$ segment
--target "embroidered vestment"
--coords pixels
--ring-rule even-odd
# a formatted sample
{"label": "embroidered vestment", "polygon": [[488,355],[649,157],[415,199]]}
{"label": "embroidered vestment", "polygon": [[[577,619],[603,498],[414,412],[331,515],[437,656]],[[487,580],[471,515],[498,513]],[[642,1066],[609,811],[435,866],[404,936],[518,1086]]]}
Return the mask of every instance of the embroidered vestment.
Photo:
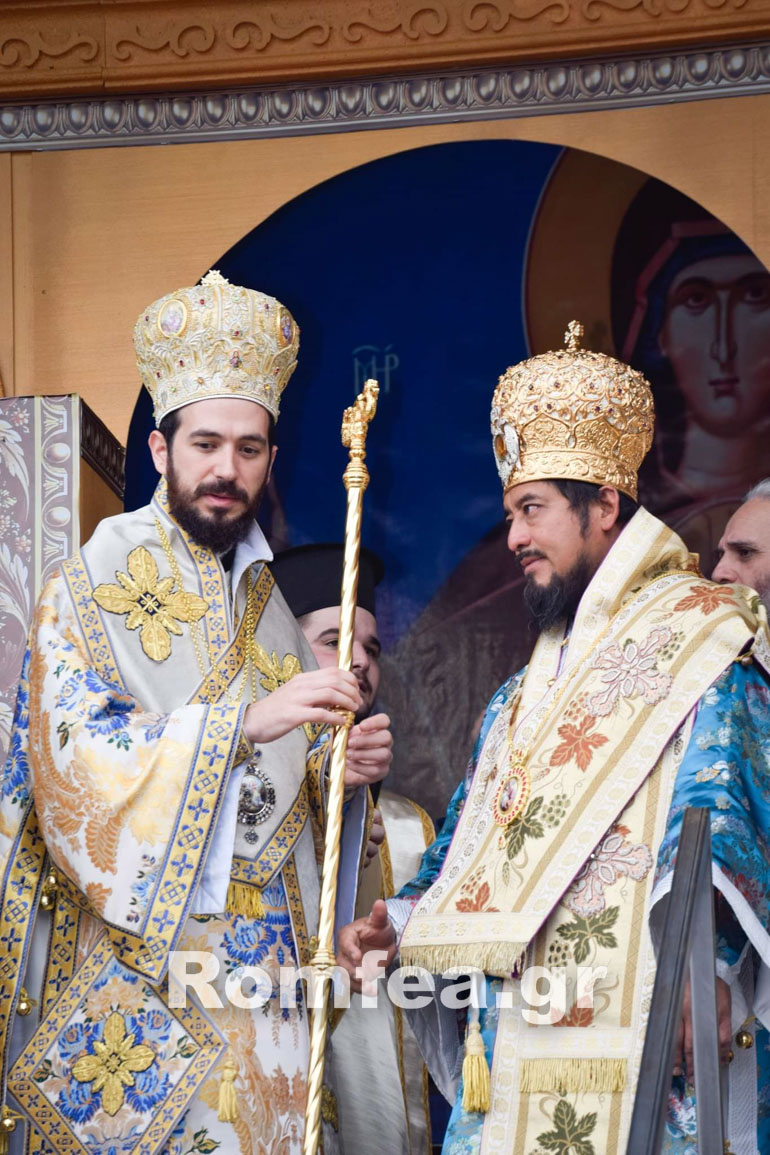
{"label": "embroidered vestment", "polygon": [[[693,803],[713,809],[714,885],[720,896],[720,973],[731,985],[736,1028],[754,1013],[770,1022],[755,994],[752,965],[770,966],[768,892],[770,859],[764,837],[770,793],[766,718],[758,703],[768,700],[767,649],[750,591],[713,586],[699,576],[681,541],[642,509],[619,536],[585,593],[570,630],[541,635],[528,669],[505,684],[488,707],[466,780],[453,798],[441,836],[427,852],[419,875],[391,905],[393,921],[402,926],[412,908],[401,942],[402,959],[441,974],[450,967],[482,966],[486,974],[480,1024],[492,1077],[487,1114],[463,1110],[461,1085],[444,1147],[452,1155],[583,1150],[591,1155],[621,1155],[625,1148],[655,971],[654,940],[660,901],[670,883],[682,807]],[[412,1017],[437,1082],[451,1098],[456,1094],[460,1063],[452,1021],[439,1002]],[[731,1113],[730,1148],[744,1155],[757,1149],[757,1047],[743,1052],[731,1067],[732,1102],[755,1103],[750,1127]],[[504,827],[490,817],[513,751],[526,750],[530,790],[519,818]],[[736,703],[745,692],[753,706],[733,738],[740,755],[730,761],[714,749],[727,736],[709,730],[706,711]],[[684,1142],[693,1117],[687,1088],[673,1088],[669,1143]],[[541,1002],[535,980],[548,973],[564,978]],[[586,990],[585,968],[600,976]]]}
{"label": "embroidered vestment", "polygon": [[[306,964],[319,900],[313,829],[322,823],[328,732],[304,726],[254,751],[240,731],[245,706],[314,662],[301,633],[250,539],[238,546],[229,574],[211,551],[197,546],[170,516],[162,482],[150,507],[103,522],[87,545],[48,584],[37,607],[20,685],[12,744],[4,775],[0,830],[3,870],[0,1010],[11,1104],[32,1119],[30,1150],[201,1153],[297,1152],[301,1149],[307,1062],[307,1022],[301,986],[284,1007],[279,997],[279,967]],[[361,790],[350,804],[343,843],[340,917],[350,918],[361,849],[365,801]],[[198,952],[211,985],[179,1007],[168,977],[170,952]],[[256,826],[238,822],[239,790],[246,770],[255,767],[273,803]],[[20,1044],[10,1036],[23,982],[39,1004],[39,1025]],[[41,901],[51,912],[45,968],[39,986],[31,979],[40,962],[39,938],[32,939]],[[222,1082],[233,1084],[238,1109],[220,1120]],[[260,967],[262,986],[238,982],[242,967]],[[329,1121],[335,1113],[331,1088],[324,1099]],[[334,1129],[327,1128],[326,1147],[334,1151]],[[246,635],[250,620],[256,627],[254,646]]]}

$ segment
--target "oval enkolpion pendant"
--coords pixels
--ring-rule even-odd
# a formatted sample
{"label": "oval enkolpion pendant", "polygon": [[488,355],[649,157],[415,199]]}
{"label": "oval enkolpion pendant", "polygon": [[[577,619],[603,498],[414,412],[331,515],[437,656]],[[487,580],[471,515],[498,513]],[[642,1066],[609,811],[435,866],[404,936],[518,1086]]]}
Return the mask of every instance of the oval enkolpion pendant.
{"label": "oval enkolpion pendant", "polygon": [[529,777],[523,760],[515,760],[500,781],[493,803],[493,817],[497,825],[505,827],[519,817],[527,803],[529,797],[530,785]]}

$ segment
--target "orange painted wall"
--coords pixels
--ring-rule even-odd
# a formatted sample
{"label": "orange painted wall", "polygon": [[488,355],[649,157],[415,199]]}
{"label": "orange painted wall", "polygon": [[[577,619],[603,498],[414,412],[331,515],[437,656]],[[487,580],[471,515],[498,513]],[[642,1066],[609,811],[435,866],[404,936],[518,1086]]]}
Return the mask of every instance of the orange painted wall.
{"label": "orange painted wall", "polygon": [[78,392],[123,443],[138,387],[130,336],[135,318],[149,300],[195,279],[234,243],[287,200],[345,169],[397,151],[445,141],[499,138],[535,140],[587,149],[632,165],[681,189],[725,221],[770,265],[770,95],[635,109],[468,124],[255,141],[0,155],[0,371],[6,394]]}

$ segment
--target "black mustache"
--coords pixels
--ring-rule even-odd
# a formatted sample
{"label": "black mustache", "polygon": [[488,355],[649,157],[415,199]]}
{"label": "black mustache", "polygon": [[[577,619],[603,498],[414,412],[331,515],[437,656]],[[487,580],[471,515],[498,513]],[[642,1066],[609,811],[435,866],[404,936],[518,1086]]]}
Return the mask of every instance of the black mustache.
{"label": "black mustache", "polygon": [[525,560],[530,559],[544,559],[545,555],[537,551],[531,550],[526,550],[524,551],[516,552],[514,555],[516,561],[520,564]]}
{"label": "black mustache", "polygon": [[233,482],[229,482],[223,480],[218,483],[213,483],[209,485],[203,485],[198,487],[195,494],[196,498],[207,495],[222,496],[228,496],[244,502],[248,502],[248,495]]}

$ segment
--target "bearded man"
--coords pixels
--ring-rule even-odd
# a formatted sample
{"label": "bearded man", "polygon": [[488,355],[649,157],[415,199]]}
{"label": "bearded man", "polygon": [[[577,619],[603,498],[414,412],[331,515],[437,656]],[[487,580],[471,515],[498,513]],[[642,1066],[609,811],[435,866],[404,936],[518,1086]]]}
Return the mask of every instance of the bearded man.
{"label": "bearded man", "polygon": [[[2,800],[3,906],[2,1026],[6,1053],[13,1015],[29,1011],[38,952],[30,946],[39,906],[51,913],[48,954],[37,986],[40,1020],[10,1072],[3,1126],[12,1131],[18,1106],[29,1117],[31,1150],[102,1150],[188,1153],[297,1152],[301,1149],[308,1054],[306,1012],[300,991],[280,991],[279,968],[306,964],[318,910],[318,874],[312,829],[323,824],[329,728],[362,704],[355,675],[332,668],[319,670],[267,567],[272,555],[254,516],[276,455],[273,431],[282,392],[297,363],[298,329],[288,311],[274,298],[231,284],[213,271],[198,284],[163,297],[143,311],[133,332],[140,373],[154,400],[158,428],[149,436],[154,463],[162,476],[150,506],[102,522],[91,539],[48,583],[38,603],[22,674]],[[356,738],[347,767],[348,807],[343,843],[340,909],[351,916],[367,811],[366,785],[387,773],[391,735],[377,727]],[[334,1150],[334,1098],[328,1087],[324,1099],[327,1149]]]}
{"label": "bearded man", "polygon": [[[690,805],[710,808],[714,883],[717,898],[719,1031],[722,1062],[730,1063],[727,1135],[732,1153],[768,1150],[766,1049],[754,1043],[768,1014],[770,854],[765,838],[770,800],[767,646],[747,591],[705,582],[681,540],[636,503],[637,471],[653,439],[651,389],[642,376],[611,358],[579,349],[579,327],[572,324],[566,350],[527,360],[501,376],[492,407],[492,433],[509,525],[508,546],[525,570],[528,603],[541,631],[528,667],[503,685],[489,704],[465,779],[450,803],[445,823],[411,885],[341,932],[339,957],[354,975],[366,951],[380,950],[436,975],[437,996],[412,1019],[432,1074],[454,1106],[443,1150],[452,1155],[528,1155],[550,1152],[619,1155],[626,1146],[655,970],[654,941],[660,932],[661,902],[670,887],[683,811]],[[664,1148],[693,1155],[697,1144],[689,1012],[684,1011]],[[462,1072],[446,971],[483,971],[481,1008],[469,1010]]]}
{"label": "bearded man", "polygon": [[728,521],[717,548],[717,562],[712,575],[714,580],[723,583],[739,583],[756,590],[766,610],[770,611],[770,479],[765,478],[748,491],[739,507]]}

